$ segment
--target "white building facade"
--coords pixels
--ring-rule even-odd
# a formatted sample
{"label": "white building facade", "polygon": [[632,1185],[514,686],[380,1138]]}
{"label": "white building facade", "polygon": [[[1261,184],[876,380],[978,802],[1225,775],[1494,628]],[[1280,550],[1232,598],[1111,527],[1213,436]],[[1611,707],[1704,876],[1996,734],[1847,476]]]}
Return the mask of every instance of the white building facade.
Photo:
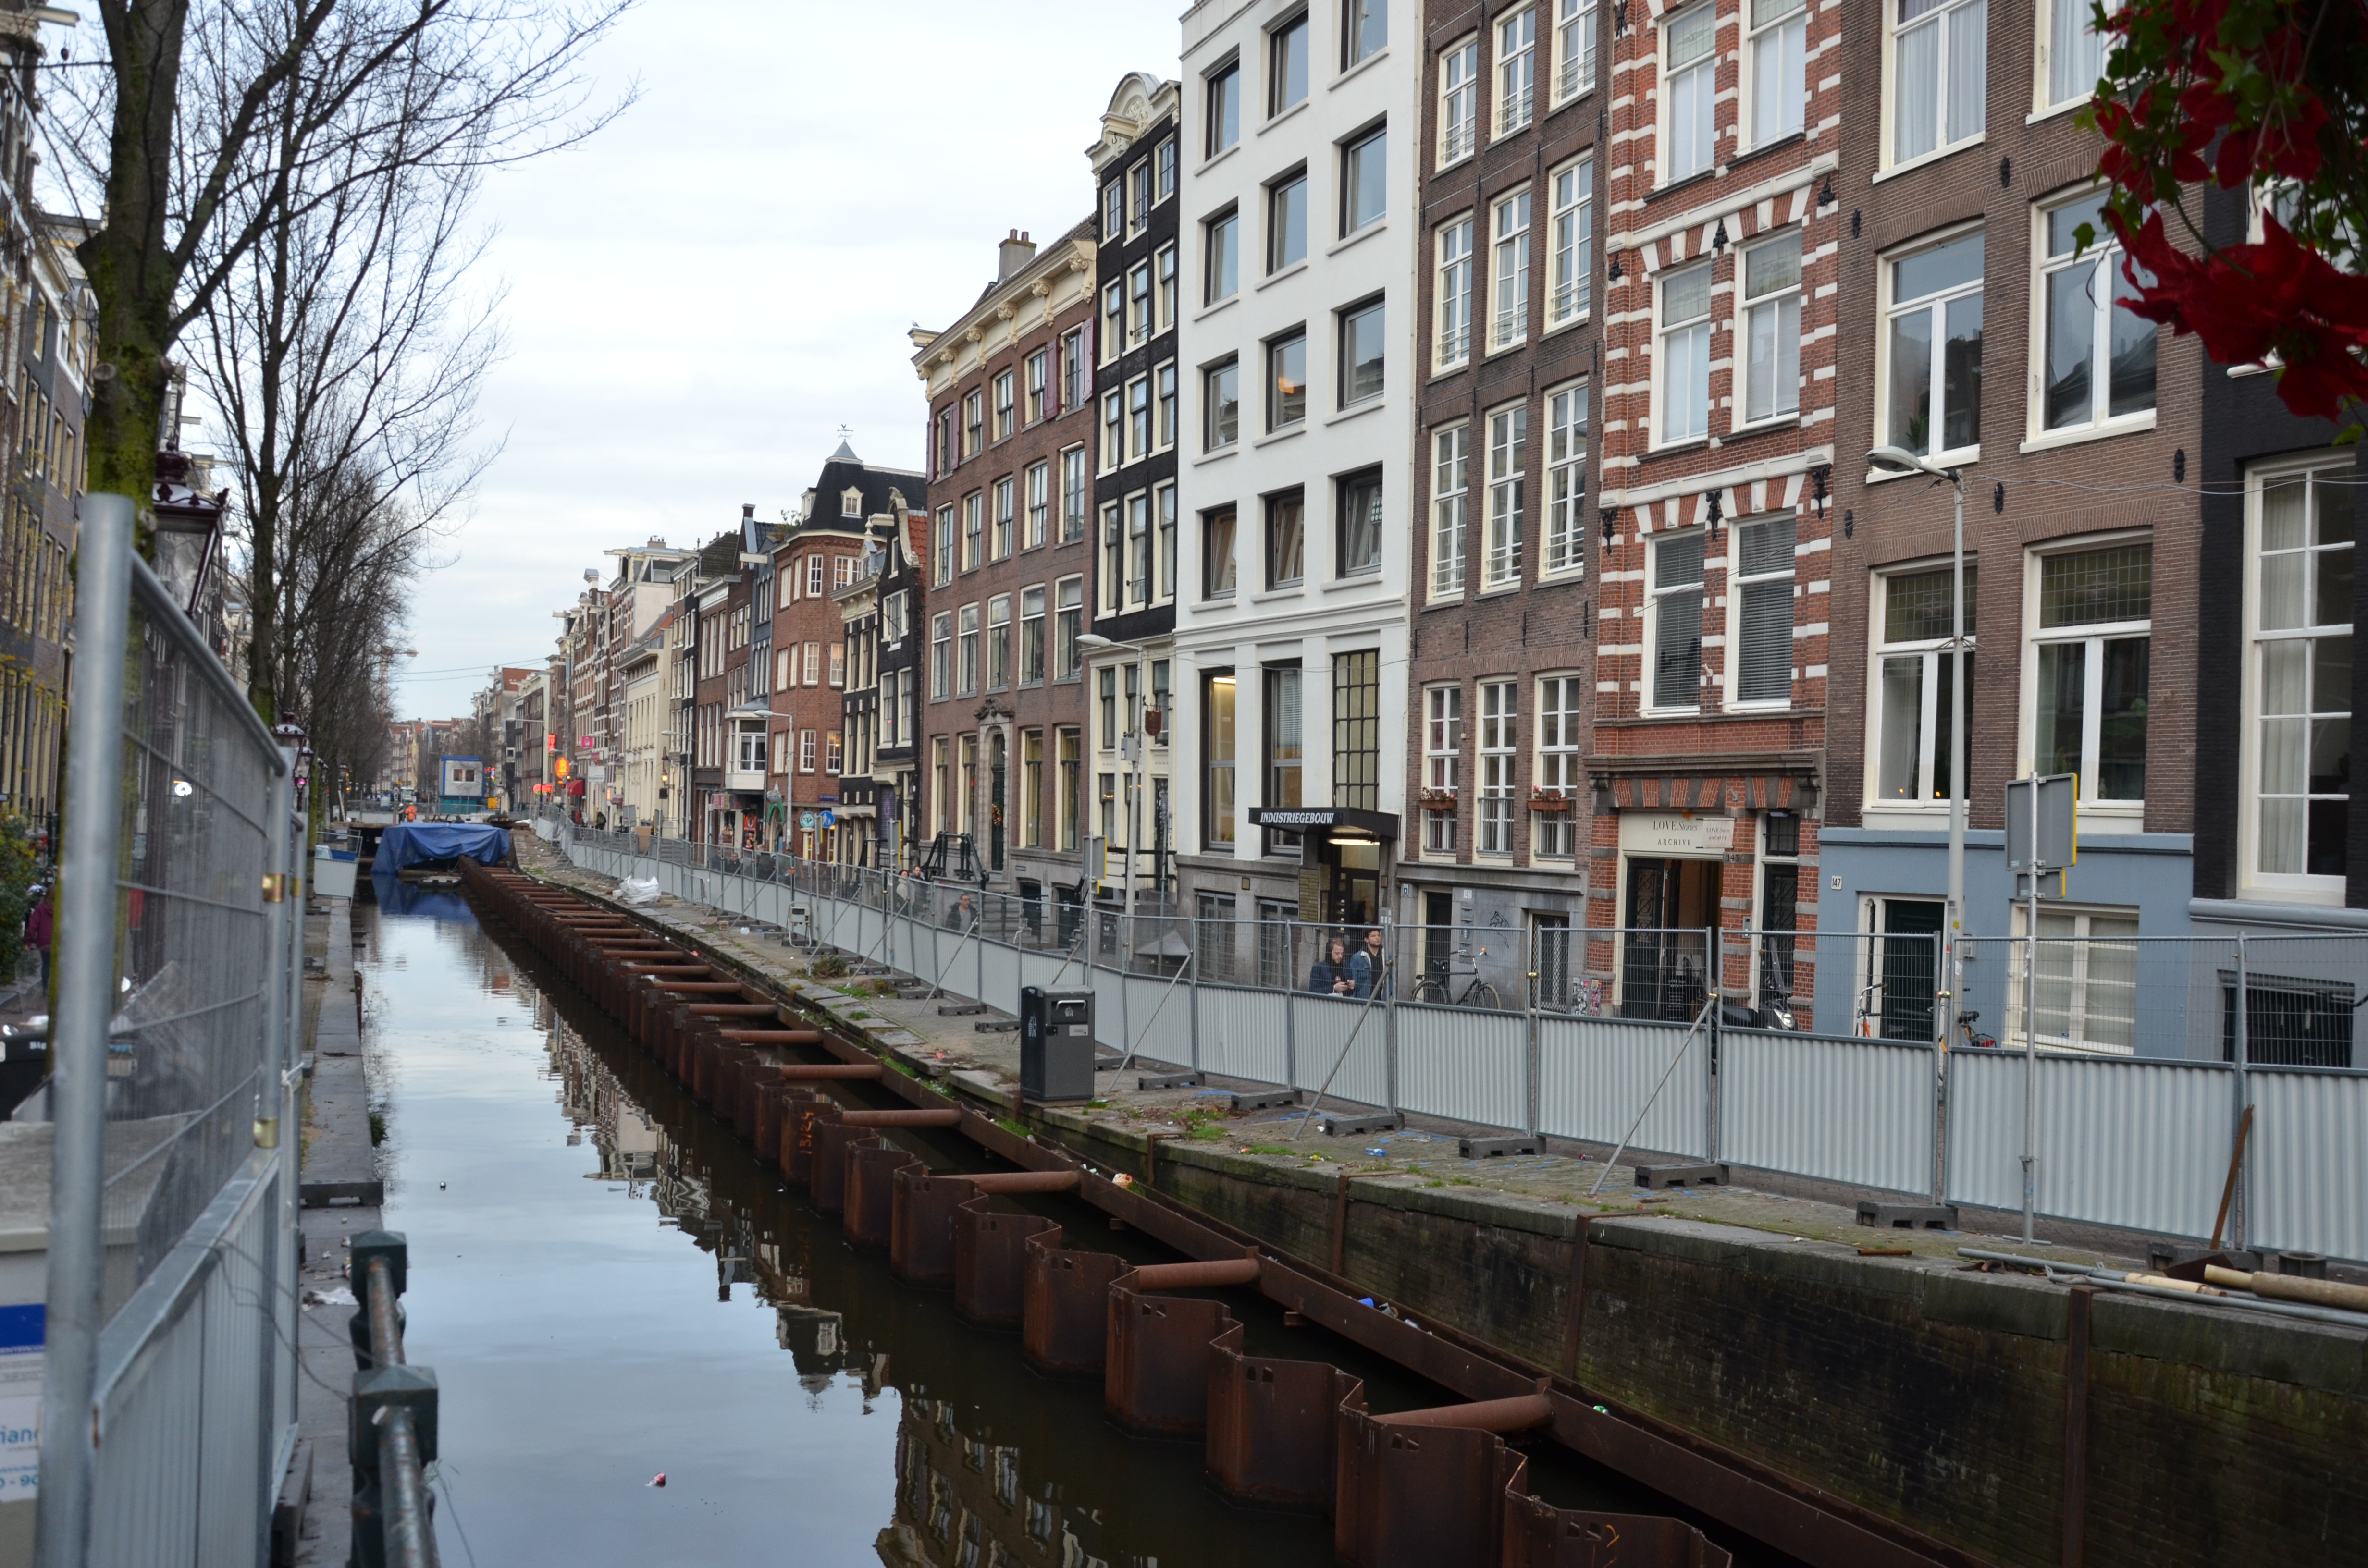
{"label": "white building facade", "polygon": [[1184,17],[1181,247],[1184,297],[1178,353],[1185,406],[1178,471],[1183,535],[1177,609],[1176,834],[1185,912],[1207,919],[1376,924],[1390,905],[1403,815],[1409,590],[1408,492],[1414,438],[1417,81],[1423,51],[1415,0],[1204,0]]}

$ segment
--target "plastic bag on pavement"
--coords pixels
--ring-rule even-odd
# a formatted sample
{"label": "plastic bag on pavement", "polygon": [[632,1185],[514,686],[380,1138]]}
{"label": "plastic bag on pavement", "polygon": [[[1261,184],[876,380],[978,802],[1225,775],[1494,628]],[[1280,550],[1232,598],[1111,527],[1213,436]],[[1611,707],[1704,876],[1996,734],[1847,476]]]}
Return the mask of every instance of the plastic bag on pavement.
{"label": "plastic bag on pavement", "polygon": [[653,905],[660,902],[661,892],[658,880],[654,877],[641,879],[628,878],[620,882],[610,895],[620,902],[632,906]]}

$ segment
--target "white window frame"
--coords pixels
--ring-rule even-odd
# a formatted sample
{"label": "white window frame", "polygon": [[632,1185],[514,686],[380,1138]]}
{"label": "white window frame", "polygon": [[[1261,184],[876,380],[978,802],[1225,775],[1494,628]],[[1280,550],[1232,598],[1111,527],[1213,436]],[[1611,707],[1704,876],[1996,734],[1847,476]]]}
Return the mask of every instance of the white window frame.
{"label": "white window frame", "polygon": [[1586,321],[1590,313],[1593,244],[1592,159],[1590,154],[1559,169],[1549,177],[1549,267],[1545,330],[1550,331]]}
{"label": "white window frame", "polygon": [[[2099,800],[2094,793],[2101,747],[2103,662],[2102,643],[2145,636],[2151,642],[2151,619],[2043,629],[2040,624],[2044,564],[2050,560],[2118,547],[2155,543],[2153,530],[2143,528],[2051,541],[2025,550],[2018,710],[2018,776],[2030,776],[2035,760],[2040,648],[2047,644],[2086,643],[2090,651],[2084,658],[2083,729],[2077,807],[2083,819],[2114,818],[2132,824],[2144,821],[2145,799]],[[2154,732],[2149,712],[2148,772]]]}
{"label": "white window frame", "polygon": [[[1795,420],[1800,416],[1801,380],[1800,361],[1803,335],[1804,277],[1808,258],[1804,233],[1795,230],[1759,237],[1739,250],[1736,265],[1734,335],[1740,393],[1730,411],[1731,430]],[[1792,282],[1756,295],[1748,294],[1751,259],[1761,251],[1789,244],[1797,250],[1802,263]],[[1752,347],[1764,321],[1768,324],[1773,350],[1768,372],[1770,412],[1754,414],[1753,403],[1762,386],[1753,363]]]}
{"label": "white window frame", "polygon": [[1509,858],[1515,854],[1515,801],[1519,767],[1519,680],[1514,677],[1487,677],[1478,682],[1476,756],[1477,763],[1474,853],[1477,857]]}
{"label": "white window frame", "polygon": [[[1690,528],[1649,537],[1647,552],[1643,670],[1640,711],[1649,715],[1700,712],[1702,684],[1701,668],[1709,638],[1699,637],[1695,666],[1686,686],[1692,700],[1681,702],[1662,702],[1657,687],[1657,652],[1663,601],[1689,593],[1695,597],[1702,633],[1710,631],[1710,606],[1707,591],[1707,574],[1710,559],[1701,530]],[[1702,565],[1691,582],[1663,585],[1656,580],[1662,552],[1691,537],[1694,540]]]}
{"label": "white window frame", "polygon": [[1538,6],[1532,3],[1506,12],[1492,20],[1494,107],[1492,116],[1493,138],[1500,139],[1526,129],[1535,120],[1537,105],[1537,41]]}
{"label": "white window frame", "polygon": [[[2089,26],[2091,16],[2089,0],[2038,0],[2035,9],[2034,119],[2075,108],[2091,100],[2095,82],[2101,76],[2107,49]],[[2059,22],[2067,17],[2077,17],[2081,35],[2090,40],[2096,70],[2088,74],[2088,85],[2076,93],[2057,97],[2055,88],[2055,70],[2059,44],[2065,41],[2056,36]],[[2107,0],[2108,12],[2119,8],[2113,0]]]}
{"label": "white window frame", "polygon": [[[1871,575],[1868,617],[1870,642],[1864,798],[1867,811],[1916,811],[1947,812],[1948,798],[1938,793],[1949,757],[1948,715],[1941,710],[1941,678],[1950,657],[1951,637],[1946,630],[1933,637],[1888,639],[1887,595],[1894,582],[1952,572],[1950,561],[1941,558],[1891,566]],[[1899,798],[1884,793],[1882,770],[1884,747],[1884,668],[1891,661],[1915,659],[1919,663],[1916,778],[1908,797]],[[1966,561],[1967,662],[1978,687],[1975,608],[1978,595],[1977,562],[1970,555]],[[1972,715],[1968,709],[1969,742]]]}
{"label": "white window frame", "polygon": [[[2085,907],[2048,903],[2041,906],[2038,955],[2041,971],[2038,1045],[2042,1051],[2135,1056],[2141,948],[2137,940],[2140,911],[2135,908]],[[2022,949],[2016,951],[2007,963],[2007,1028],[1998,1035],[2001,1044],[2019,1048],[2027,1042]],[[2050,990],[2062,986],[2070,1029],[2059,1034],[2044,1028]],[[2100,1019],[2092,1005],[2100,992],[2107,997],[2125,994],[2129,1011],[2125,1017]],[[2128,1044],[2094,1038],[2096,1023],[2118,1022],[2130,1036]],[[2011,904],[2011,935],[2020,942],[2029,931],[2027,904]],[[2096,923],[2107,920],[2130,928],[2099,935]],[[2126,962],[2126,975],[2112,975],[2110,966],[2117,956]]]}
{"label": "white window frame", "polygon": [[1494,353],[1527,341],[1530,326],[1529,300],[1531,272],[1534,204],[1532,188],[1525,185],[1491,199],[1491,280],[1488,306],[1490,313],[1489,352]]}
{"label": "white window frame", "polygon": [[2099,228],[2095,242],[2078,256],[2049,256],[2048,219],[2055,212],[2097,195],[2096,187],[2084,187],[2032,205],[2030,309],[2030,381],[2027,397],[2027,445],[2046,445],[2154,428],[2161,401],[2160,330],[2156,328],[2157,357],[2154,402],[2147,409],[2116,415],[2111,413],[2111,328],[2114,307],[2110,300],[2098,303],[2092,314],[2090,419],[2051,428],[2046,424],[2045,388],[2048,357],[2048,281],[2056,272],[2095,266],[2095,278],[2119,280],[2123,252],[2108,229]]}
{"label": "white window frame", "polygon": [[1471,156],[1476,152],[1479,94],[1478,73],[1480,48],[1478,36],[1473,33],[1442,50],[1438,58],[1438,119],[1440,134],[1436,151],[1436,166],[1442,169]]}
{"label": "white window frame", "polygon": [[[1711,261],[1665,270],[1656,280],[1655,303],[1656,318],[1655,364],[1657,390],[1650,441],[1657,449],[1707,438],[1712,403],[1709,392],[1719,286]],[[1672,283],[1697,275],[1704,280],[1704,300],[1701,312],[1672,322],[1668,317],[1668,293]],[[1694,393],[1687,411],[1699,416],[1700,426],[1671,429],[1675,378],[1681,373],[1688,377],[1688,389]],[[1682,336],[1682,355],[1678,346]]]}
{"label": "white window frame", "polygon": [[[2238,837],[2238,888],[2283,901],[2342,906],[2346,894],[2347,876],[2307,872],[2265,872],[2260,869],[2262,807],[2265,643],[2318,639],[2350,631],[2358,658],[2356,622],[2317,623],[2267,631],[2261,628],[2260,599],[2265,575],[2262,514],[2265,492],[2271,484],[2330,475],[2340,486],[2352,484],[2356,460],[2349,449],[2259,465],[2246,473],[2245,552],[2239,800],[2243,807]],[[2315,601],[2315,559],[2344,548],[2352,551],[2357,570],[2358,545],[2317,546],[2308,542],[2279,554],[2306,556],[2303,596],[2305,607]],[[2308,732],[2305,728],[2303,762],[2304,843],[2306,857],[2309,790]],[[2354,716],[2351,744],[2357,747],[2360,732]],[[2354,489],[2355,534],[2360,507]],[[2306,524],[2315,514],[2305,509]]]}
{"label": "white window frame", "polygon": [[1179,255],[1178,246],[1171,243],[1156,251],[1154,257],[1155,331],[1163,333],[1174,328],[1178,315],[1179,273]]}
{"label": "white window frame", "polygon": [[1546,529],[1539,576],[1542,581],[1580,578],[1585,574],[1587,469],[1589,457],[1589,381],[1582,378],[1548,390],[1544,401],[1546,418]]}
{"label": "white window frame", "polygon": [[1014,684],[1015,667],[1011,640],[1013,605],[1010,595],[995,596],[988,601],[984,660],[985,690],[1006,690]]}
{"label": "white window frame", "polygon": [[1529,454],[1529,404],[1524,401],[1490,410],[1484,415],[1486,432],[1486,550],[1481,587],[1483,592],[1519,586],[1521,577]]}
{"label": "white window frame", "polygon": [[[1535,733],[1532,794],[1548,793],[1577,801],[1583,790],[1586,693],[1581,675],[1575,671],[1554,671],[1535,676]],[[1531,859],[1576,860],[1580,848],[1576,805],[1569,812],[1531,813]]]}
{"label": "white window frame", "polygon": [[1038,461],[1027,471],[1025,526],[1023,548],[1036,548],[1048,542],[1051,523],[1051,467],[1049,462]]}
{"label": "white window frame", "polygon": [[[1714,169],[1720,161],[1716,123],[1716,72],[1722,57],[1716,40],[1721,26],[1713,0],[1702,0],[1662,17],[1657,43],[1659,120],[1658,131],[1658,183],[1666,187]],[[1709,17],[1709,47],[1680,64],[1673,63],[1672,51],[1679,27],[1691,28],[1703,17]],[[1699,161],[1680,165],[1679,115],[1685,115],[1699,143]]]}
{"label": "white window frame", "polygon": [[990,561],[1000,561],[1009,557],[1015,547],[1017,528],[1017,477],[1006,474],[996,481],[992,492],[994,499],[987,549]]}
{"label": "white window frame", "polygon": [[[1891,427],[1891,393],[1894,324],[1918,312],[1930,315],[1930,394],[1936,424],[1946,432],[1946,326],[1948,307],[1965,299],[1982,299],[1987,324],[1986,273],[1987,241],[1982,225],[1977,222],[1923,237],[1881,258],[1879,285],[1882,316],[1877,335],[1875,415],[1879,444],[1896,445],[1913,450],[1907,432]],[[1984,237],[1985,267],[1969,280],[1933,290],[1902,304],[1897,298],[1898,268],[1904,264],[1973,236]],[[1976,440],[1967,447],[1936,449],[1925,454],[1946,467],[1979,460],[1981,448],[1978,437],[1980,409],[1975,400]]]}
{"label": "white window frame", "polygon": [[950,610],[935,613],[931,621],[930,664],[931,700],[948,700],[952,695],[952,615]]}
{"label": "white window frame", "polygon": [[1113,387],[1102,393],[1099,473],[1109,474],[1123,465],[1124,423],[1123,393],[1121,388]]}
{"label": "white window frame", "polygon": [[955,696],[962,697],[975,695],[980,691],[984,673],[980,634],[980,605],[974,602],[958,608],[955,638]]}
{"label": "white window frame", "polygon": [[1593,89],[1598,49],[1598,0],[1554,0],[1554,28],[1553,106],[1557,108],[1579,98]]}
{"label": "white window frame", "polygon": [[[1725,608],[1723,696],[1725,707],[1747,710],[1781,711],[1790,708],[1793,676],[1797,673],[1793,635],[1800,588],[1797,559],[1798,524],[1790,512],[1739,519],[1725,529],[1727,555],[1725,561],[1726,592],[1722,596]],[[1758,592],[1773,592],[1781,583],[1788,675],[1782,697],[1746,698],[1742,690],[1747,608]],[[1790,528],[1792,537],[1782,556],[1782,570],[1763,570],[1747,574],[1744,550],[1747,532],[1774,526]]]}
{"label": "white window frame", "polygon": [[1443,371],[1465,366],[1471,361],[1473,343],[1474,215],[1467,212],[1435,230],[1434,255],[1437,335],[1434,339],[1434,371]]}
{"label": "white window frame", "polygon": [[1432,440],[1432,517],[1429,597],[1437,600],[1457,599],[1463,595],[1470,532],[1470,444],[1473,428],[1467,420],[1434,430]]}
{"label": "white window frame", "polygon": [[[1805,32],[1809,8],[1806,0],[1770,0],[1767,19],[1760,21],[1760,0],[1745,0],[1746,66],[1739,75],[1742,101],[1737,111],[1738,138],[1745,152],[1770,145],[1804,132],[1808,95]],[[1779,103],[1773,123],[1763,123],[1767,110],[1780,94],[1790,105]]]}
{"label": "white window frame", "polygon": [[1090,487],[1087,482],[1087,460],[1085,447],[1081,445],[1066,449],[1061,453],[1063,472],[1061,539],[1064,542],[1082,538]]}
{"label": "white window frame", "polygon": [[[1460,796],[1463,725],[1462,687],[1455,683],[1443,683],[1424,687],[1422,714],[1424,758],[1421,790],[1425,792],[1442,791]],[[1424,807],[1420,855],[1452,860],[1456,853],[1457,810],[1452,807],[1444,811]]]}
{"label": "white window frame", "polygon": [[[1898,19],[1903,0],[1883,0],[1884,52],[1883,57],[1884,90],[1880,127],[1882,165],[1884,169],[1902,168],[1947,156],[1963,148],[1981,143],[1986,134],[1987,0],[1935,0],[1903,26]],[[1934,54],[1931,145],[1911,153],[1901,149],[1900,119],[1904,105],[1901,48],[1908,36],[1927,28],[1937,29]],[[1973,98],[1975,122],[1953,140],[1950,138],[1952,50],[1958,16],[1975,8],[1983,12],[1982,77]]]}

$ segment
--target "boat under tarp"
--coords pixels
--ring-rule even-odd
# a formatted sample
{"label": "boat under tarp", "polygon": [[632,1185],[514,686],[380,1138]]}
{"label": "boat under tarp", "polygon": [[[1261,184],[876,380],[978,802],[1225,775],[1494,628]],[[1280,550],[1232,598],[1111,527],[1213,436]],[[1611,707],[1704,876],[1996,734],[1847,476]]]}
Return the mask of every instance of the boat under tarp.
{"label": "boat under tarp", "polygon": [[388,826],[381,836],[373,869],[374,874],[397,873],[415,866],[469,858],[497,866],[510,856],[510,836],[507,829],[478,824],[404,823]]}

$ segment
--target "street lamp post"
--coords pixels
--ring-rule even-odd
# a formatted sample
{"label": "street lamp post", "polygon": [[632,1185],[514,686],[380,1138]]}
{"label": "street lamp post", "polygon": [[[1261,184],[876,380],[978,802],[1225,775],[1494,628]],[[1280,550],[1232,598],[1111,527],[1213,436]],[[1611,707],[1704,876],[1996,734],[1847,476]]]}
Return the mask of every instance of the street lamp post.
{"label": "street lamp post", "polygon": [[[1952,486],[1953,506],[1947,873],[1948,889],[1944,922],[1940,1016],[1936,1020],[1936,1082],[1945,1094],[1947,1052],[1955,1013],[1963,994],[1962,943],[1964,931],[1967,782],[1966,778],[1966,729],[1964,534],[1964,487],[1962,469],[1941,465],[1896,446],[1885,445],[1868,453],[1871,466],[1891,473],[1928,473]],[[1933,1160],[1933,1202],[1944,1202],[1941,1128],[1936,1118]]]}

